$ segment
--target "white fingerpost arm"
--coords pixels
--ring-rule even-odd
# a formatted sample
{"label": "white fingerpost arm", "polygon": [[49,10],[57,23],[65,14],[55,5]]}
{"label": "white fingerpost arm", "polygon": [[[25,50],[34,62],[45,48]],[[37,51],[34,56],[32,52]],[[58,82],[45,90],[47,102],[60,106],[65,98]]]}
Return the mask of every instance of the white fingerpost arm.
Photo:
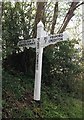
{"label": "white fingerpost arm", "polygon": [[69,38],[68,33],[67,32],[63,32],[63,41],[67,41]]}
{"label": "white fingerpost arm", "polygon": [[34,42],[36,42],[36,38],[32,38],[34,39],[23,40],[19,41],[17,45],[20,47],[30,47],[35,48],[36,47],[36,43]]}
{"label": "white fingerpost arm", "polygon": [[41,79],[42,65],[42,61],[43,47],[42,48],[41,44],[42,39],[40,38],[44,36],[44,26],[42,22],[40,21],[37,25],[37,35],[36,48],[36,65],[35,76],[35,80],[34,93],[34,100],[39,101],[40,101],[40,97],[41,85]]}
{"label": "white fingerpost arm", "polygon": [[52,35],[45,37],[46,39],[46,44],[45,42],[43,46],[46,47],[52,44],[56,44],[57,42],[66,41],[70,38],[69,37],[67,33],[65,32],[62,33],[54,35]]}

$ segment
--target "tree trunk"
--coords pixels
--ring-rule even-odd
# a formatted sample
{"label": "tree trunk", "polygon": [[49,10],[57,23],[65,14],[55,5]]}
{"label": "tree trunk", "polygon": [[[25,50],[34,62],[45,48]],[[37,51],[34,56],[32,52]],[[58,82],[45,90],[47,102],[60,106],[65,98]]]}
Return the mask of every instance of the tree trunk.
{"label": "tree trunk", "polygon": [[57,1],[54,8],[54,12],[53,17],[51,30],[51,34],[54,34],[55,25],[57,20],[58,14],[58,3]]}
{"label": "tree trunk", "polygon": [[44,23],[42,24],[45,24],[45,6],[46,2],[37,2],[37,8],[35,20],[34,31],[33,36],[36,37],[37,31],[37,25],[40,20]]}

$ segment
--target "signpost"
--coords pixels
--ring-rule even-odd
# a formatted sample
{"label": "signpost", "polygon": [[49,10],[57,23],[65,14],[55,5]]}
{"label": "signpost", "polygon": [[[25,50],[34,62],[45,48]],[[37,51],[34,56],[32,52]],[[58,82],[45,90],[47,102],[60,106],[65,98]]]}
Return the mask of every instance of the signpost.
{"label": "signpost", "polygon": [[66,33],[62,33],[54,35],[48,35],[48,33],[44,30],[44,26],[42,22],[40,21],[37,25],[37,38],[35,38],[27,40],[23,40],[18,42],[18,46],[21,47],[27,47],[25,46],[29,47],[36,48],[36,59],[35,74],[35,78],[34,93],[34,100],[39,101],[40,101],[41,82],[42,65],[42,61],[43,49],[44,48],[52,44],[56,44],[58,42],[64,41],[68,39],[68,35]]}

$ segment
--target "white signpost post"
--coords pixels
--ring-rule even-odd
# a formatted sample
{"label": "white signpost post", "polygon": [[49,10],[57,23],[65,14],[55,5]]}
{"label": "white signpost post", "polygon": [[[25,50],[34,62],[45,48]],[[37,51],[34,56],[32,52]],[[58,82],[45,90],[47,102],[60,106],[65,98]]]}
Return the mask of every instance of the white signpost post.
{"label": "white signpost post", "polygon": [[56,44],[57,42],[64,41],[68,39],[68,35],[66,33],[62,33],[54,35],[48,35],[48,33],[44,30],[44,26],[42,22],[40,21],[37,25],[37,38],[35,38],[27,40],[22,40],[18,42],[18,46],[21,47],[27,47],[25,46],[29,47],[36,48],[36,61],[35,74],[35,78],[34,93],[34,100],[36,101],[40,101],[41,86],[41,80],[42,66],[42,60],[43,48],[44,48],[52,44]]}

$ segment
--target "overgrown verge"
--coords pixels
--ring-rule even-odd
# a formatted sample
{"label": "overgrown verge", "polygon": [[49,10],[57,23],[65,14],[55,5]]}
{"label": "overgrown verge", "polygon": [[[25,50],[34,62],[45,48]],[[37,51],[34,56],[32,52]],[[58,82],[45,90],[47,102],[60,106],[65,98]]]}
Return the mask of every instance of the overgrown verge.
{"label": "overgrown verge", "polygon": [[61,89],[54,85],[50,87],[44,85],[44,83],[42,83],[42,88],[41,101],[40,106],[36,105],[38,104],[34,102],[36,101],[33,101],[33,94],[34,80],[30,78],[27,77],[29,76],[25,76],[21,73],[19,73],[19,74],[13,71],[4,71],[3,69],[3,118],[82,118],[82,101],[79,99],[77,99],[67,93],[64,93]]}

